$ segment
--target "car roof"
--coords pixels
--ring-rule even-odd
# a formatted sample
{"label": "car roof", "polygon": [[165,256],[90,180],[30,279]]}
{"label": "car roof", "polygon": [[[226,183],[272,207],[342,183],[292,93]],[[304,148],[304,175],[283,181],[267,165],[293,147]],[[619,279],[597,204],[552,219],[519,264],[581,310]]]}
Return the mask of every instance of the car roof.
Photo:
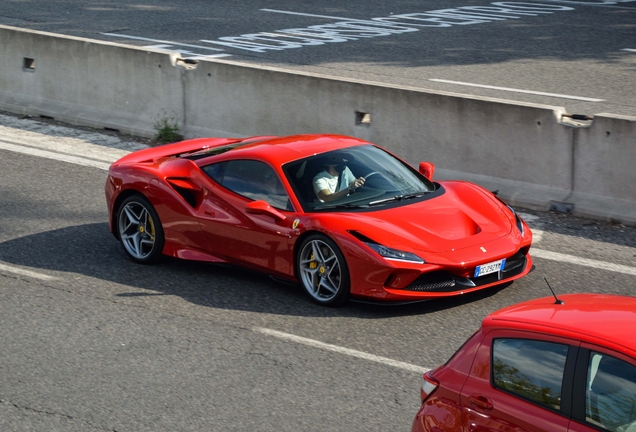
{"label": "car roof", "polygon": [[321,153],[353,146],[366,145],[371,143],[355,138],[346,136],[328,134],[310,134],[306,135],[295,135],[283,137],[257,137],[247,138],[244,140],[248,144],[235,146],[230,152],[233,157],[258,158],[270,161],[273,164],[279,166],[288,162]]}
{"label": "car roof", "polygon": [[207,164],[223,154],[228,155],[232,158],[260,159],[268,161],[273,165],[279,167],[286,163],[324,152],[355,146],[368,145],[371,143],[352,137],[330,134],[314,134],[312,135],[295,135],[283,137],[271,136],[256,136],[244,138],[197,138],[170,144],[147,148],[130,153],[115,162],[113,166],[147,162],[159,160],[165,158],[184,157],[195,160],[199,166]]}
{"label": "car roof", "polygon": [[624,347],[636,352],[636,339],[633,332],[636,327],[636,297],[601,294],[570,294],[559,296],[563,303],[557,304],[554,297],[547,297],[529,301],[510,306],[492,313],[483,320],[482,327],[511,327],[538,331],[558,336],[573,337],[586,342],[598,344],[600,340]]}

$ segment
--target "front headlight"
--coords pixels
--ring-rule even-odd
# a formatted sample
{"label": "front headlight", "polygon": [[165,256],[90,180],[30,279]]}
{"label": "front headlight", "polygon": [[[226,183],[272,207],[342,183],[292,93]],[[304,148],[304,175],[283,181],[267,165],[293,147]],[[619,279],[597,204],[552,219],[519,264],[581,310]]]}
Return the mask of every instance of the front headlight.
{"label": "front headlight", "polygon": [[522,238],[525,234],[524,230],[524,226],[521,218],[516,212],[510,205],[506,204],[506,205],[510,210],[513,214],[515,218],[515,222],[518,229],[521,234]]}
{"label": "front headlight", "polygon": [[388,260],[402,261],[414,263],[424,264],[427,262],[413,253],[390,248],[380,244],[359,232],[352,230],[349,233],[372,249],[382,257]]}
{"label": "front headlight", "polygon": [[423,264],[426,262],[416,255],[412,253],[398,250],[394,249],[375,243],[365,242],[365,244],[371,248],[384,258],[390,260],[413,262]]}
{"label": "front headlight", "polygon": [[525,235],[523,222],[521,218],[516,212],[513,208],[497,195],[498,194],[493,193],[493,196],[504,205],[511,211],[515,219],[515,224],[522,237]]}

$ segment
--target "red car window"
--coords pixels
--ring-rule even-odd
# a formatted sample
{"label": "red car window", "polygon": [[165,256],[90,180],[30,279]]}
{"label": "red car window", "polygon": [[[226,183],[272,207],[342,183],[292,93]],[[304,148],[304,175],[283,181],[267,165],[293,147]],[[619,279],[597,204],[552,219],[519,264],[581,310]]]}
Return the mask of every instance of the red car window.
{"label": "red car window", "polygon": [[593,351],[590,354],[587,371],[586,388],[586,422],[613,432],[636,430],[636,367],[612,356]]}
{"label": "red car window", "polygon": [[512,339],[496,339],[493,344],[492,357],[492,376],[495,387],[513,394],[532,402],[557,410],[561,408],[561,389],[569,346],[557,343],[535,340],[510,338]]}
{"label": "red car window", "polygon": [[287,194],[280,180],[273,169],[268,165],[262,162],[253,160],[233,160],[210,165],[201,168],[214,180],[226,188],[238,194],[254,200],[264,200],[274,207],[284,210],[293,210]]}

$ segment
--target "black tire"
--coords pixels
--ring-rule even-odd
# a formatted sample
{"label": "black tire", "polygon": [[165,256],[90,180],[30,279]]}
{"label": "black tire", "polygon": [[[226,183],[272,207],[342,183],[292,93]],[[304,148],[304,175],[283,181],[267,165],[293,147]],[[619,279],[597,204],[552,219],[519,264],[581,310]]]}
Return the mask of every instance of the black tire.
{"label": "black tire", "polygon": [[322,234],[317,233],[309,236],[304,239],[297,250],[295,263],[297,276],[304,290],[314,302],[321,305],[333,307],[343,305],[350,297],[350,277],[348,267],[344,256],[334,241]]}
{"label": "black tire", "polygon": [[116,226],[121,243],[127,255],[134,261],[138,263],[147,264],[157,262],[161,257],[165,239],[164,232],[160,220],[156,211],[148,199],[138,193],[125,199],[121,204],[118,211],[117,224]]}

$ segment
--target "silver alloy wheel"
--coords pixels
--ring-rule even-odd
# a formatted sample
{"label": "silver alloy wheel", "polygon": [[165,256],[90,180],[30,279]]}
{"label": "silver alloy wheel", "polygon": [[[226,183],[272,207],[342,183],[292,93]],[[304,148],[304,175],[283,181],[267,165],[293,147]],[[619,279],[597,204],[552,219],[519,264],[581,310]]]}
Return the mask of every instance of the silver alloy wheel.
{"label": "silver alloy wheel", "polygon": [[342,268],[337,255],[333,249],[325,242],[319,239],[314,239],[305,244],[299,256],[299,267],[301,280],[305,288],[310,295],[319,302],[328,302],[336,297],[341,289],[342,277]]}
{"label": "silver alloy wheel", "polygon": [[155,223],[151,215],[145,205],[138,201],[133,200],[125,204],[120,213],[118,223],[120,239],[126,251],[134,258],[140,260],[145,260],[151,255],[155,246],[156,238],[156,232]]}

